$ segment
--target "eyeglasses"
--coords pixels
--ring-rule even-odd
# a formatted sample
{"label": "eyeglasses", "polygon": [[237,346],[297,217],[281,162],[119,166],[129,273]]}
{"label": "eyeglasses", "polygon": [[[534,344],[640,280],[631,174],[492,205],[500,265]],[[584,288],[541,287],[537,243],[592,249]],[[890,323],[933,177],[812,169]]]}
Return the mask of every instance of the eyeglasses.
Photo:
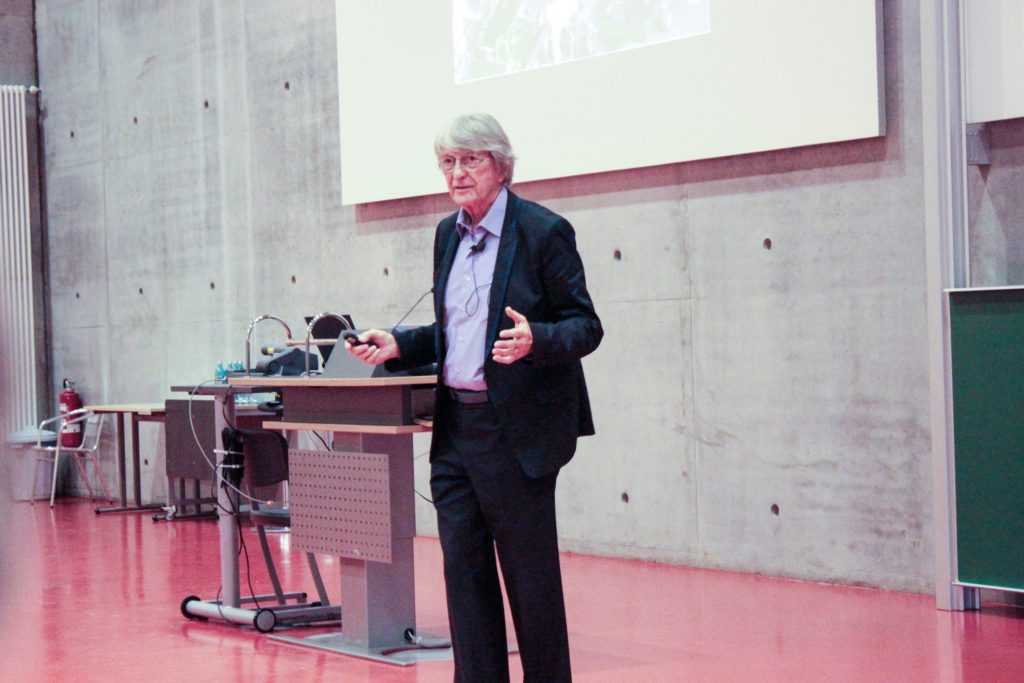
{"label": "eyeglasses", "polygon": [[441,170],[447,173],[451,172],[455,169],[457,165],[461,164],[464,169],[470,170],[474,170],[478,168],[491,157],[489,153],[471,153],[458,157],[451,155],[445,155],[439,159],[438,165]]}

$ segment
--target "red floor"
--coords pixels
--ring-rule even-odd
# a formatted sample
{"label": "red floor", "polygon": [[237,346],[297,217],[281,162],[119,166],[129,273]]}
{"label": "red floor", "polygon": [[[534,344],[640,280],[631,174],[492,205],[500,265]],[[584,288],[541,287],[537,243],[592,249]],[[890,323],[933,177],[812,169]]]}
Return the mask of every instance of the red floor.
{"label": "red floor", "polygon": [[[575,680],[584,682],[735,681],[1024,681],[1024,611],[992,606],[979,613],[948,613],[935,610],[932,597],[573,555],[563,556]],[[154,523],[146,514],[96,515],[87,501],[64,500],[51,511],[45,503],[9,505],[5,543],[1,544],[0,681],[246,681],[451,681],[451,662],[433,662],[402,668],[277,643],[249,628],[183,619],[178,608],[185,595],[214,596],[218,589],[217,528],[213,522],[183,521]],[[416,542],[418,626],[422,633],[446,630],[438,543],[425,537]],[[298,585],[312,592],[300,554],[286,554],[279,564],[287,588]],[[246,532],[256,592],[270,591],[254,532]],[[322,557],[329,591],[337,597],[337,567]],[[513,655],[513,680],[522,680]],[[281,534],[276,542],[287,545],[288,535]]]}

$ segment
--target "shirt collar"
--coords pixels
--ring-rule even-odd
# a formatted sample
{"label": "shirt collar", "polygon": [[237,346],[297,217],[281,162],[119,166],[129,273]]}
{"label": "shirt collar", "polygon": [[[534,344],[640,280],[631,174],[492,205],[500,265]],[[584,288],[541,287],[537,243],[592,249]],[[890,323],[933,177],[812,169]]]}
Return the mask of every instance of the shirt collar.
{"label": "shirt collar", "polygon": [[[507,188],[502,187],[485,216],[478,222],[476,227],[485,230],[496,238],[501,236],[507,205],[508,195]],[[472,230],[466,217],[465,210],[460,208],[456,221],[456,227],[461,238]]]}

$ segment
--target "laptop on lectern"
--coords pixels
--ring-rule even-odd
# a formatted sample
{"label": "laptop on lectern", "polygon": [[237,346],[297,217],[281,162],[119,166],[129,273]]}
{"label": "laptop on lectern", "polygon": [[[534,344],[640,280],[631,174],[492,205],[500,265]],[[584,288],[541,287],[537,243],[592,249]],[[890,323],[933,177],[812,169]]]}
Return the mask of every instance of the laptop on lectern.
{"label": "laptop on lectern", "polygon": [[[331,316],[322,318],[318,321],[311,332],[311,338],[316,339],[337,339],[345,327],[336,317]],[[326,345],[320,345],[316,347],[321,357],[322,365],[326,365],[331,353],[334,348],[334,344],[328,344]],[[347,314],[340,316],[347,321],[349,329],[354,327],[351,316]],[[304,319],[308,328],[309,323],[313,320],[315,316],[305,316]]]}

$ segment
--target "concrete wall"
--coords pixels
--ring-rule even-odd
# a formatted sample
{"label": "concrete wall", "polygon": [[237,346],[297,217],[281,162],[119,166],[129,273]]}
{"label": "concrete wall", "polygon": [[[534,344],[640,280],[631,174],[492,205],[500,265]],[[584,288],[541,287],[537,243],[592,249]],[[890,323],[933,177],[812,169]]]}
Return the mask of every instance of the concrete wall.
{"label": "concrete wall", "polygon": [[1024,118],[986,124],[990,145],[990,165],[969,167],[968,210],[970,219],[971,271],[972,286],[1024,285]]}
{"label": "concrete wall", "polygon": [[36,74],[35,65],[33,0],[0,0],[0,85],[35,85]]}
{"label": "concrete wall", "polygon": [[[572,220],[607,338],[586,363],[598,428],[560,478],[559,509],[562,546],[569,550],[931,593],[932,539],[918,8],[912,1],[885,2],[887,134],[885,138],[529,184],[516,188]],[[38,0],[37,25],[46,122],[54,376],[75,375],[88,401],[159,400],[171,386],[210,379],[217,362],[242,358],[245,325],[258,313],[277,313],[299,328],[302,315],[324,310],[351,312],[360,325],[391,325],[430,284],[430,248],[435,222],[452,208],[444,195],[355,207],[341,206],[333,0],[298,3],[257,2]],[[143,479],[151,496],[163,494],[160,457],[148,457]],[[986,186],[993,207],[1008,202],[994,171]],[[420,532],[435,529],[430,506],[418,500]],[[148,454],[161,451],[161,435],[143,434]],[[999,232],[999,211],[982,221],[986,234]],[[426,493],[426,457],[417,459],[419,488]],[[257,344],[281,340],[270,325]],[[430,313],[422,307],[409,320],[427,323]]]}

